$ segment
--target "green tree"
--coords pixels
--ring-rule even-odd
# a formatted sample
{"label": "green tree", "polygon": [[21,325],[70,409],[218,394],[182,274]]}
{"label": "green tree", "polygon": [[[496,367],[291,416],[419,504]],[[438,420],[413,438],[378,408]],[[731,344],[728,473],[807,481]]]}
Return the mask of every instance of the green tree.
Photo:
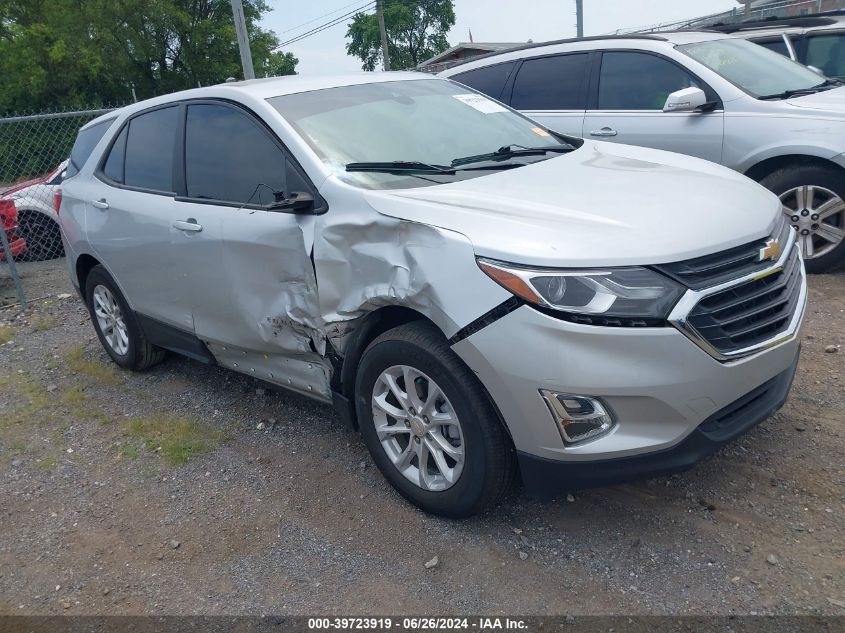
{"label": "green tree", "polygon": [[[411,69],[427,59],[449,48],[446,35],[455,22],[454,0],[384,0],[384,16],[391,70]],[[362,60],[362,69],[373,71],[382,59],[381,39],[376,13],[367,14],[360,12],[355,14],[346,35],[350,40],[346,45],[347,53]]]}
{"label": "green tree", "polygon": [[[80,105],[98,105],[131,101],[133,88],[138,99],[224,81],[228,76],[241,77],[242,73],[231,9],[230,0],[0,0],[0,75],[3,79],[3,89],[0,93],[0,113],[40,110]],[[273,32],[259,27],[256,22],[270,9],[264,0],[243,0],[256,76],[294,74],[298,60],[292,54],[275,51],[279,41]]]}

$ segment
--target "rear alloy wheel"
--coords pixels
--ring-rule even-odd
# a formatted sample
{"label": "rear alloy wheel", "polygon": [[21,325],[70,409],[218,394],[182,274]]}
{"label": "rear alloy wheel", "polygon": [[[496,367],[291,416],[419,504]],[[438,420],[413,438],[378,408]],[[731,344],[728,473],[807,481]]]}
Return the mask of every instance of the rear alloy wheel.
{"label": "rear alloy wheel", "polygon": [[795,229],[807,271],[813,273],[829,272],[845,264],[845,180],[839,170],[821,165],[794,165],[782,168],[763,178],[760,183],[779,196],[784,214]]}
{"label": "rear alloy wheel", "polygon": [[116,284],[102,265],[96,265],[88,274],[85,280],[84,296],[97,335],[106,352],[116,364],[125,369],[144,370],[160,362],[164,356],[165,351],[151,344],[142,331],[135,315],[129,307]]}

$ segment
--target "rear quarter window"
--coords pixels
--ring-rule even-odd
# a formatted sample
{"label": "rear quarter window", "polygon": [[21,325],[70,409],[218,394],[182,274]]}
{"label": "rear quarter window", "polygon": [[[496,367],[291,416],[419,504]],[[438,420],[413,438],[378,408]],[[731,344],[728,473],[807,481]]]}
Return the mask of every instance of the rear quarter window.
{"label": "rear quarter window", "polygon": [[114,120],[113,117],[81,130],[78,134],[77,138],[73,146],[69,162],[66,170],[65,177],[69,177],[75,175],[84,165],[87,160]]}
{"label": "rear quarter window", "polygon": [[515,62],[506,62],[472,70],[452,76],[451,79],[472,88],[493,98],[499,100],[501,97],[503,89],[515,66]]}

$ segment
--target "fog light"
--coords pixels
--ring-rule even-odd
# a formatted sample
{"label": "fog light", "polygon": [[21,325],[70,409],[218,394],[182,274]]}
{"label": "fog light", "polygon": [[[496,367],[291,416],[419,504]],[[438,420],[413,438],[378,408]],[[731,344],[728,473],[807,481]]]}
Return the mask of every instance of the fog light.
{"label": "fog light", "polygon": [[607,408],[598,400],[587,397],[561,393],[545,390],[539,391],[546,402],[556,422],[564,443],[568,445],[577,444],[600,437],[610,431],[616,423],[613,417]]}

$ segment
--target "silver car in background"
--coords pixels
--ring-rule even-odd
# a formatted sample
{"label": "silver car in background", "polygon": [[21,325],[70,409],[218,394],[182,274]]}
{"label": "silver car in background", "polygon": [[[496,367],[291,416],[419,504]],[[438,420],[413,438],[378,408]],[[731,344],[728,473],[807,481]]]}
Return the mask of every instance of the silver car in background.
{"label": "silver car in background", "polygon": [[415,73],[373,73],[339,77],[270,79],[226,84],[151,99],[97,119],[81,129],[66,171],[60,217],[70,276],[89,308],[96,333],[110,357],[123,368],[149,369],[168,349],[332,404],[361,433],[378,468],[402,495],[427,511],[459,518],[487,509],[505,494],[518,469],[528,490],[543,495],[682,470],[763,420],[784,403],[795,371],[807,291],[800,252],[775,195],[733,171],[689,156],[563,136],[458,83]]}
{"label": "silver car in background", "polygon": [[725,165],[761,183],[780,197],[789,222],[798,232],[807,270],[821,273],[845,264],[845,89],[838,80],[828,79],[770,50],[738,38],[711,32],[670,32],[651,35],[599,37],[535,44],[489,55],[456,66],[440,73],[489,95],[561,133],[684,153]]}

